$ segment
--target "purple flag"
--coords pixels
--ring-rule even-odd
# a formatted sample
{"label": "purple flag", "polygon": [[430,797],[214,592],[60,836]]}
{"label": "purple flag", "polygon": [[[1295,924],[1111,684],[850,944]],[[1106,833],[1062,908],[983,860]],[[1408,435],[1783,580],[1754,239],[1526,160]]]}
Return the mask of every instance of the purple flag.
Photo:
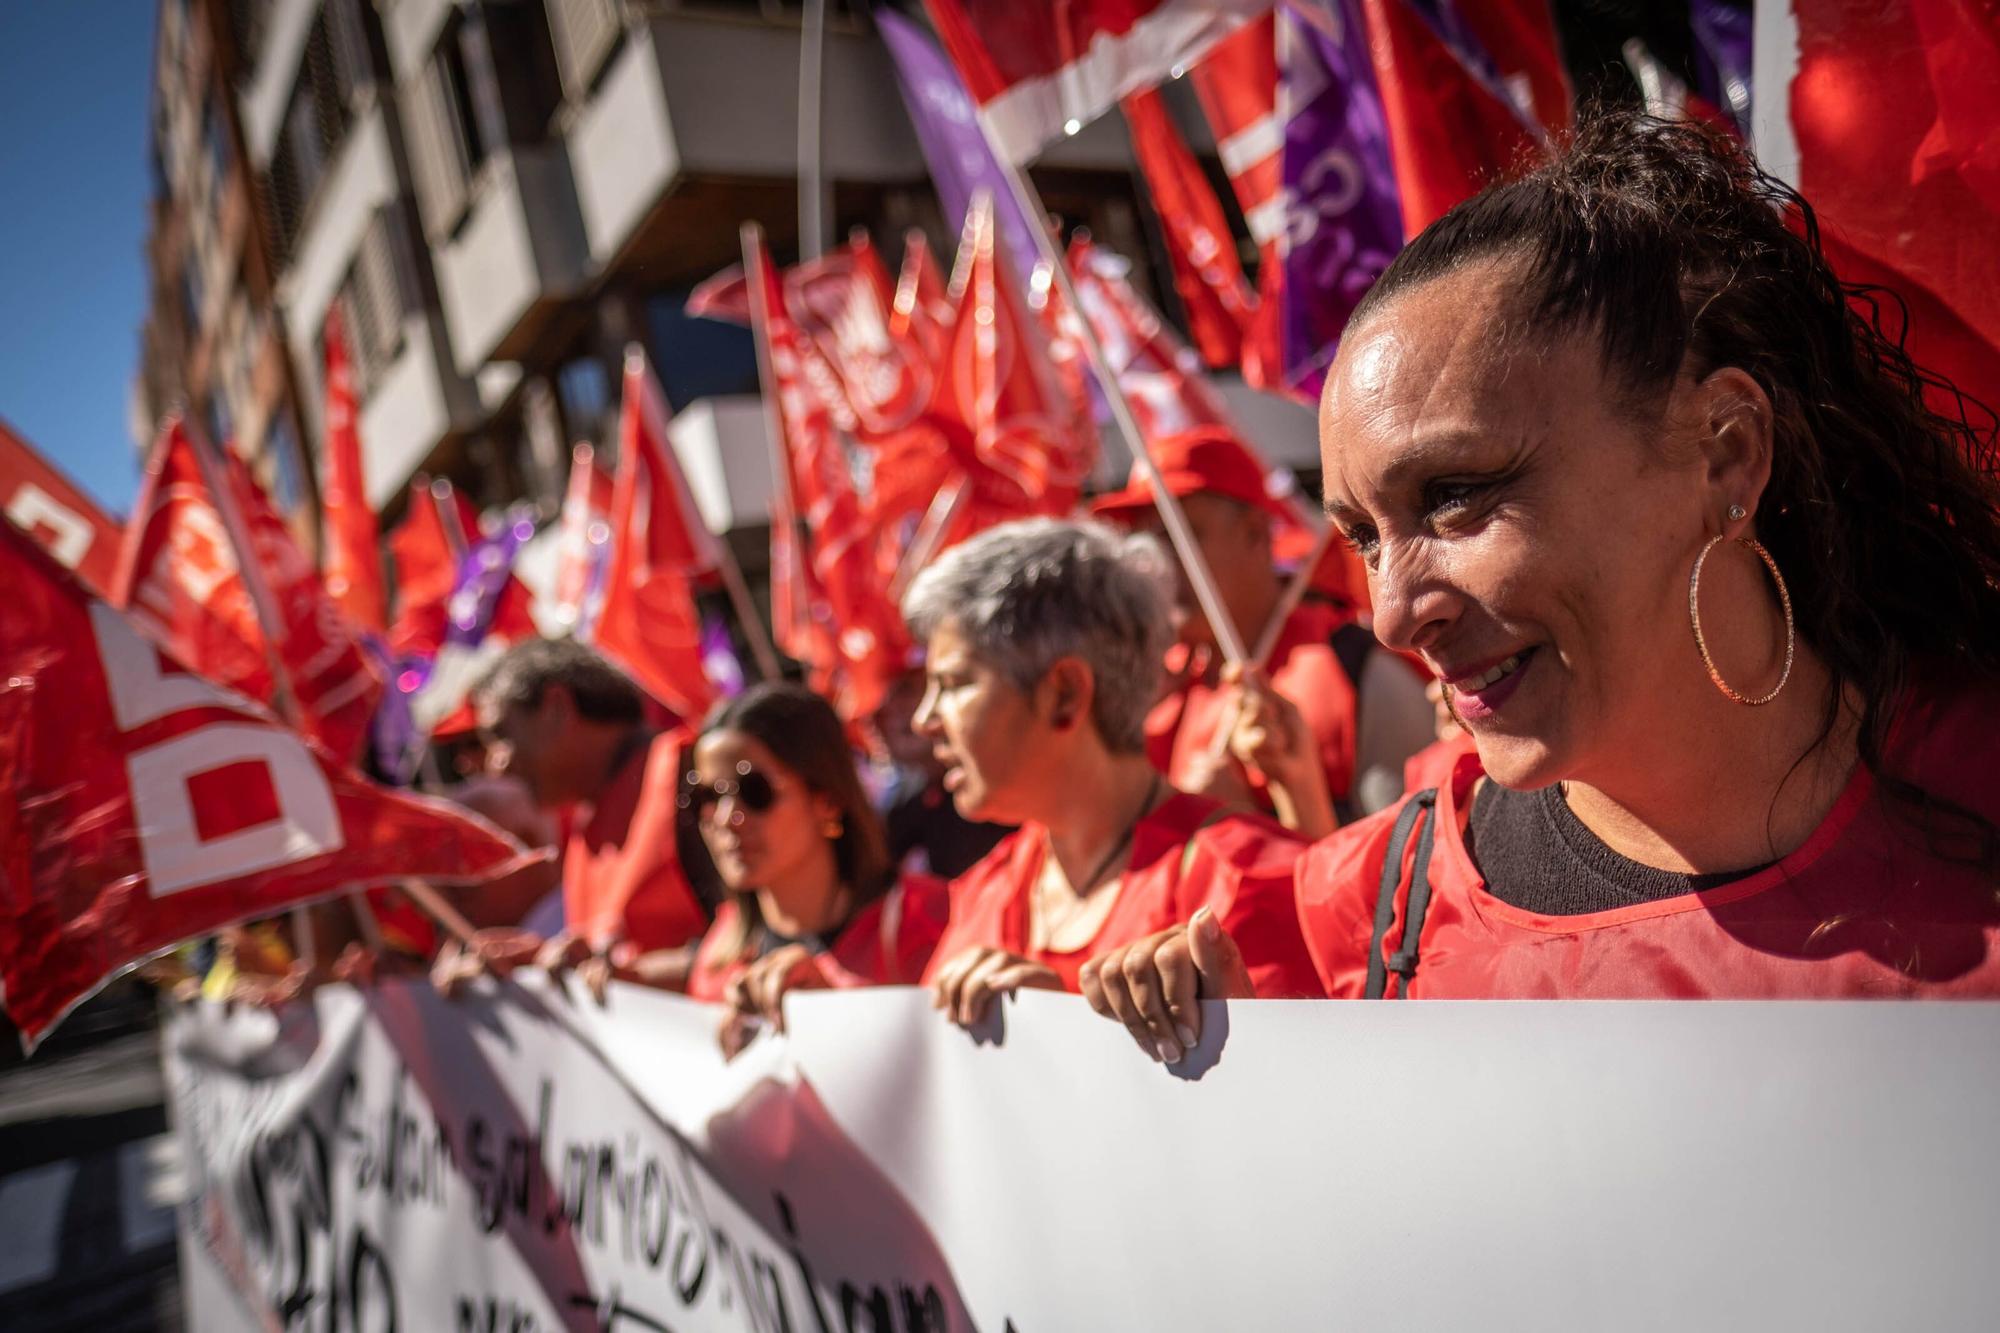
{"label": "purple flag", "polygon": [[983,188],[991,193],[1003,249],[1025,291],[1039,252],[1029,221],[1021,212],[979,126],[976,108],[956,70],[917,25],[884,7],[873,16],[896,67],[899,86],[948,222],[961,229],[974,195]]}
{"label": "purple flag", "polygon": [[1698,93],[1731,117],[1743,135],[1750,134],[1751,117],[1752,23],[1750,12],[1716,0],[1691,0],[1690,19],[1695,38],[1694,63]]}
{"label": "purple flag", "polygon": [[1404,243],[1400,203],[1383,109],[1366,49],[1366,32],[1354,0],[1332,0],[1331,22],[1302,23],[1287,9],[1278,13],[1280,107],[1288,109],[1282,157],[1285,208],[1284,307],[1280,317],[1285,383],[1316,400],[1350,313]]}

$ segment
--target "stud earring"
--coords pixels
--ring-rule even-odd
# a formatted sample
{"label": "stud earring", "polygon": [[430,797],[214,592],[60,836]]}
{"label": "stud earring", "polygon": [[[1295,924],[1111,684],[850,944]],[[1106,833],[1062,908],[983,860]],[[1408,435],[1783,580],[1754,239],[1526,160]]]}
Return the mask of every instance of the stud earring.
{"label": "stud earring", "polygon": [[1741,505],[1731,504],[1727,511],[1727,519],[1733,522],[1742,520],[1746,515],[1746,511]]}

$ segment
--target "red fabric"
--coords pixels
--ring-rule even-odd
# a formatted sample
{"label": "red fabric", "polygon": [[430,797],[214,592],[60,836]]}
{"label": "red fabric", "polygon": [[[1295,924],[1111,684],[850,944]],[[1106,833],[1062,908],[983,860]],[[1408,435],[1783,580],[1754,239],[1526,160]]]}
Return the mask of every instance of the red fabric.
{"label": "red fabric", "polygon": [[[1308,602],[1297,610],[1286,624],[1266,668],[1273,688],[1301,710],[1335,799],[1344,798],[1352,785],[1356,742],[1356,694],[1331,645],[1332,633],[1346,618],[1329,607]],[[1149,714],[1146,726],[1147,755],[1176,784],[1187,782],[1193,769],[1213,748],[1219,729],[1234,723],[1233,693],[1206,678],[1195,676],[1166,695]],[[1244,771],[1252,791],[1267,813],[1272,807],[1262,774]]]}
{"label": "red fabric", "polygon": [[622,944],[642,952],[679,947],[700,935],[709,923],[678,859],[676,840],[679,789],[683,771],[683,747],[692,743],[692,734],[683,729],[660,734],[625,762],[592,804],[588,818],[575,826],[566,840],[562,884],[566,929],[601,950]]}
{"label": "red fabric", "polygon": [[[774,264],[760,245],[754,258],[757,269],[752,285],[754,326],[781,430],[772,505],[773,621],[780,649],[807,665],[812,687],[832,700],[850,722],[873,712],[909,661],[909,636],[882,586],[872,535],[823,395],[808,382],[814,350],[793,316]],[[841,309],[870,309],[886,335],[886,277],[862,272],[857,296],[840,298]],[[884,398],[868,413],[901,413]]]}
{"label": "red fabric", "polygon": [[713,689],[704,671],[692,580],[699,573],[716,568],[715,540],[692,510],[666,428],[668,414],[663,395],[644,361],[634,357],[626,367],[621,417],[620,460],[611,525],[613,549],[603,604],[595,631],[595,645],[627,670],[642,687],[680,717],[701,717],[714,700]]}
{"label": "red fabric", "polygon": [[1073,509],[1096,459],[1097,436],[1085,402],[1061,376],[1050,353],[1042,320],[1026,309],[999,256],[990,199],[970,210],[956,274],[962,280],[948,329],[939,331],[945,358],[931,399],[918,423],[877,445],[868,519],[877,532],[919,519],[946,484],[963,479],[972,492],[949,536],[953,542],[1001,521],[1036,515],[1063,515]]}
{"label": "red fabric", "polygon": [[[397,575],[397,611],[388,637],[391,650],[397,656],[435,657],[449,630],[449,600],[457,582],[459,565],[470,542],[478,541],[481,531],[477,509],[449,480],[418,475],[412,482],[405,515],[388,537]],[[489,634],[498,642],[516,642],[539,635],[531,610],[532,595],[516,575],[510,574],[499,600]]]}
{"label": "red fabric", "polygon": [[[819,957],[821,971],[833,988],[915,984],[921,979],[949,916],[949,895],[944,882],[930,875],[906,875],[887,895],[863,908],[838,936],[831,949]],[[748,962],[722,960],[720,945],[734,932],[741,913],[733,901],[724,902],[700,947],[689,976],[687,994],[693,999],[719,1003],[729,983],[747,969]]]}
{"label": "red fabric", "polygon": [[2000,406],[2000,266],[1994,262],[1993,239],[2000,231],[2000,33],[1980,6],[1945,0],[1886,6],[1843,0],[1800,0],[1796,5],[1799,69],[1789,91],[1790,116],[1799,154],[1799,185],[1830,235],[1829,255],[1843,280],[1888,285],[1911,303],[1909,349],[1921,364],[1948,374],[1961,389]]}
{"label": "red fabric", "polygon": [[1452,737],[1435,741],[1408,758],[1404,766],[1404,792],[1412,794],[1428,788],[1443,789],[1450,781],[1461,757],[1476,753],[1476,745],[1470,733],[1461,729]]}
{"label": "red fabric", "polygon": [[1186,315],[1190,336],[1205,365],[1216,368],[1236,365],[1242,360],[1244,336],[1259,310],[1244,276],[1226,216],[1198,162],[1181,137],[1159,93],[1149,90],[1128,96],[1121,104],[1131,133],[1134,152],[1164,233],[1175,287]]}
{"label": "red fabric", "polygon": [[[243,698],[186,672],[13,528],[0,524],[0,681],[0,914],[0,983],[9,1016],[32,1040],[117,972],[183,939],[348,887],[415,876],[444,881],[482,882],[525,864],[523,849],[442,803],[402,795],[369,784]],[[206,782],[203,776],[225,770],[234,781]]]}
{"label": "red fabric", "polygon": [[1503,174],[1505,170],[1539,149],[1514,112],[1469,76],[1457,58],[1405,0],[1360,0],[1369,34],[1369,51],[1384,109],[1407,236],[1415,236],[1432,221]]}
{"label": "red fabric", "polygon": [[1282,381],[1280,318],[1283,293],[1283,266],[1280,246],[1285,227],[1283,192],[1283,120],[1279,114],[1276,15],[1265,15],[1246,24],[1214,46],[1189,72],[1259,256],[1257,311],[1244,330],[1241,363],[1245,380],[1254,387],[1278,389]]}
{"label": "red fabric", "polygon": [[1019,829],[951,885],[950,921],[923,978],[928,983],[939,968],[974,946],[999,948],[1046,964],[1061,976],[1066,989],[1076,991],[1080,969],[1090,958],[1189,919],[1203,906],[1208,906],[1242,951],[1260,997],[1310,995],[1317,988],[1290,900],[1290,875],[1303,844],[1270,820],[1225,812],[1217,802],[1177,792],[1136,826],[1130,865],[1115,888],[1118,898],[1095,938],[1084,948],[1071,951],[1029,949],[1029,900],[1046,852],[1046,833],[1036,824]]}
{"label": "red fabric", "polygon": [[108,596],[117,576],[122,527],[29,444],[0,421],[0,512],[65,566],[73,570],[95,595]]}
{"label": "red fabric", "polygon": [[325,329],[325,461],[320,495],[324,522],[324,572],[327,595],[356,626],[380,634],[386,628],[385,593],[377,518],[367,499],[355,400],[343,327],[337,304],[329,308]]}
{"label": "red fabric", "polygon": [[[1411,996],[1423,998],[1857,998],[2000,997],[2000,904],[1981,873],[1927,853],[1922,838],[1891,818],[1873,781],[1860,767],[1821,825],[1802,847],[1773,867],[1708,892],[1577,917],[1544,917],[1514,908],[1489,894],[1464,845],[1462,826],[1480,768],[1476,755],[1462,756],[1437,808],[1438,832],[1430,873],[1432,889]],[[1338,999],[1362,994],[1381,864],[1398,805],[1317,843],[1298,867],[1298,909],[1324,992]],[[1888,748],[1887,767],[1991,820],[2000,820],[2000,750],[1991,741],[2000,720],[2000,688],[1990,683],[1916,697],[1902,714]],[[1405,883],[1389,938],[1398,937]]]}
{"label": "red fabric", "polygon": [[1552,133],[1568,127],[1573,121],[1574,93],[1562,60],[1551,5],[1548,0],[1481,0],[1477,3],[1457,5],[1456,12],[1492,62],[1502,81],[1512,86],[1526,86],[1531,113],[1544,129]]}
{"label": "red fabric", "polygon": [[[237,457],[225,450],[215,461],[254,557],[247,577],[192,442],[177,421],[169,421],[153,451],[126,539],[113,602],[143,626],[174,656],[207,677],[264,703],[279,706],[280,689],[271,672],[270,655],[276,655],[301,728],[351,763],[365,739],[382,684],[345,617],[330,603],[317,573],[293,541],[288,527]],[[269,656],[250,577],[263,584],[279,638]]]}

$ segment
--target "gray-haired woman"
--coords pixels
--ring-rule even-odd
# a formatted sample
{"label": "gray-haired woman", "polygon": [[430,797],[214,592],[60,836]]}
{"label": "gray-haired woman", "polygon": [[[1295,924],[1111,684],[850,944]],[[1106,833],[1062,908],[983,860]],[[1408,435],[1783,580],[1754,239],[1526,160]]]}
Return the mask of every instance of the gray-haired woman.
{"label": "gray-haired woman", "polygon": [[[1036,519],[1001,525],[949,551],[916,580],[904,602],[905,618],[927,646],[927,691],[912,723],[947,766],[945,782],[961,815],[1021,827],[952,886],[951,920],[924,976],[940,1008],[961,1025],[978,1022],[996,996],[1022,988],[1074,990],[1089,959],[1208,911],[1238,942],[1259,995],[1310,994],[1313,982],[1291,898],[1290,876],[1303,845],[1275,824],[1173,789],[1143,752],[1143,719],[1158,694],[1170,625],[1165,556],[1149,537],[1118,535],[1098,524]],[[1179,1060],[1186,1042],[1147,1036],[1143,1044],[1165,1061]],[[1188,972],[1184,995],[1167,993],[1169,1004],[1193,1006],[1194,977]],[[1175,978],[1135,978],[1139,988],[1178,989]],[[1146,1031],[1134,1009],[1135,1036]]]}

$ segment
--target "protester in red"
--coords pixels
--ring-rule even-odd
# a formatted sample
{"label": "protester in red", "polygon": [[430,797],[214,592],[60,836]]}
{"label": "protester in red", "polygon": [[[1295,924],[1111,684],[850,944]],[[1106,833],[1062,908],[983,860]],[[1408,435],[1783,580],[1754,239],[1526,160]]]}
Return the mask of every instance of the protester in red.
{"label": "protester in red", "polygon": [[[694,886],[713,881],[699,838],[680,827],[678,802],[690,737],[682,727],[657,733],[644,722],[644,697],[631,681],[592,650],[571,640],[532,640],[513,646],[472,692],[491,767],[521,780],[544,808],[578,807],[563,859],[564,928],[537,952],[543,966],[575,965],[595,992],[619,965],[688,944],[707,928],[712,905]],[[519,962],[537,940],[495,931],[483,939],[481,953],[495,963]],[[692,859],[701,872],[692,881],[685,867]]]}
{"label": "protester in red", "polygon": [[[1143,718],[1158,692],[1169,625],[1164,557],[1150,537],[1121,537],[1098,525],[1035,519],[1002,525],[947,552],[915,580],[903,607],[912,632],[927,642],[928,691],[913,722],[947,764],[946,785],[966,818],[1023,826],[951,887],[951,921],[924,978],[953,1022],[976,1024],[996,997],[1023,987],[1075,990],[1088,958],[1210,908],[1237,933],[1253,974],[1274,995],[1313,987],[1290,898],[1290,873],[1302,844],[1262,816],[1231,813],[1214,800],[1178,791],[1147,761]],[[1178,1060],[1180,1049],[1163,1041],[1160,1056]]]}
{"label": "protester in red", "polygon": [[[1308,838],[1330,832],[1338,822],[1332,803],[1345,806],[1355,794],[1359,735],[1358,691],[1372,639],[1355,622],[1354,610],[1309,597],[1289,613],[1257,680],[1298,711],[1305,730],[1298,760],[1315,760],[1322,782],[1303,772],[1274,772],[1244,760],[1244,748],[1221,743],[1218,733],[1246,720],[1242,688],[1224,669],[1215,635],[1184,577],[1178,583],[1180,641],[1173,651],[1177,676],[1146,721],[1147,750],[1157,766],[1181,787],[1274,815]],[[1271,494],[1263,468],[1248,448],[1222,428],[1209,426],[1166,437],[1153,450],[1169,491],[1179,499],[1230,617],[1246,645],[1255,645],[1281,604],[1284,581],[1274,561],[1274,535],[1293,521],[1284,503]],[[1394,775],[1409,752],[1428,740],[1420,681],[1399,665],[1371,701],[1394,752],[1367,760]],[[1137,468],[1127,489],[1097,499],[1092,512],[1123,525],[1157,531],[1160,525],[1150,483]],[[1335,644],[1351,632],[1363,647],[1347,665]]]}
{"label": "protester in red", "polygon": [[733,1054],[762,1020],[782,1029],[781,995],[788,989],[916,983],[944,926],[947,904],[942,882],[925,875],[898,881],[887,854],[883,830],[862,786],[840,717],[824,699],[798,684],[766,683],[751,688],[713,711],[695,748],[694,770],[680,800],[699,817],[701,832],[728,893],[695,957],[686,992],[692,997],[731,1005],[721,1034],[725,1051]]}
{"label": "protester in red", "polygon": [[[1441,786],[1322,841],[1300,865],[1298,906],[1324,992],[1335,997],[1849,997],[2000,996],[2000,494],[1993,439],[1926,409],[1926,378],[1876,326],[1855,316],[1819,249],[1811,209],[1709,130],[1614,117],[1593,121],[1553,163],[1458,207],[1411,244],[1356,312],[1328,382],[1321,418],[1328,507],[1369,563],[1377,633],[1435,668],[1476,745]],[[1148,940],[1133,975],[1164,974],[1176,998],[1249,993],[1226,933],[1204,926]]]}

